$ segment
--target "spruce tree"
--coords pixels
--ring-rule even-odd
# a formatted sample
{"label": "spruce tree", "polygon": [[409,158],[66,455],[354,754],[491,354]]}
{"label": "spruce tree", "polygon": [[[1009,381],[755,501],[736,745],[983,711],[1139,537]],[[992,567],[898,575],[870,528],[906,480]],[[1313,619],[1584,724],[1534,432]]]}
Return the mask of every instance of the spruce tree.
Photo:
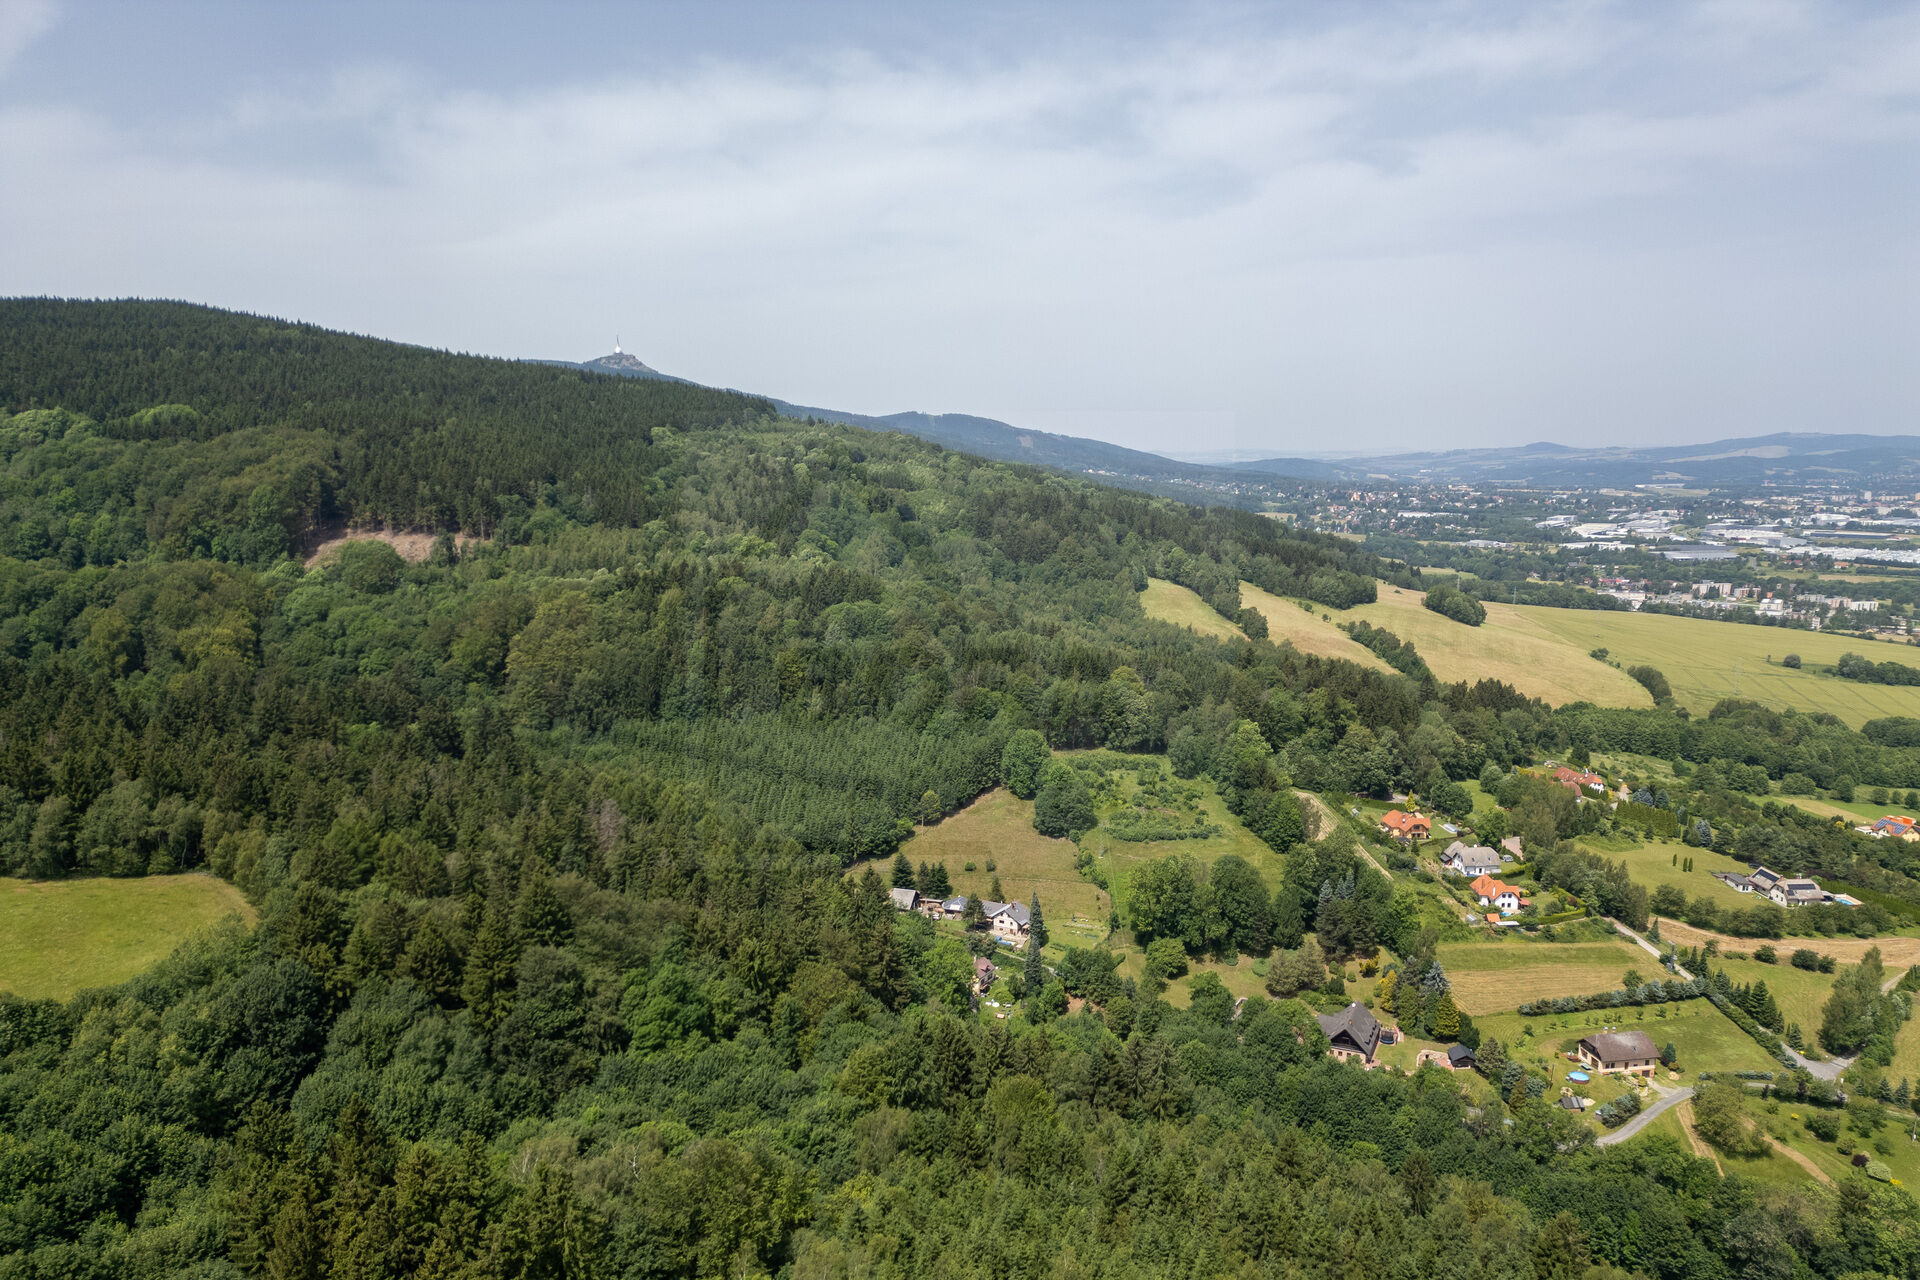
{"label": "spruce tree", "polygon": [[915,877],[913,868],[903,851],[897,851],[892,862],[891,875],[891,887],[896,888],[906,888],[910,889],[915,887]]}
{"label": "spruce tree", "polygon": [[1026,990],[1030,999],[1037,996],[1044,987],[1046,980],[1046,972],[1037,938],[1030,936],[1027,944],[1023,974]]}
{"label": "spruce tree", "polygon": [[1043,918],[1041,905],[1036,891],[1031,897],[1029,906],[1030,916],[1029,932],[1032,946],[1037,949],[1046,945],[1049,937]]}

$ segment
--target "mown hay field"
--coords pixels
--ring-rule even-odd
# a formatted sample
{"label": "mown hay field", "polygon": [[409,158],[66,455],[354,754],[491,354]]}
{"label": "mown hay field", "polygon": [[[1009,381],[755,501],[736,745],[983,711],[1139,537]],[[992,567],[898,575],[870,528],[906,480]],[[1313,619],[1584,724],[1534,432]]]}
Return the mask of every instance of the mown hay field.
{"label": "mown hay field", "polygon": [[1246,639],[1240,629],[1217,612],[1193,590],[1167,580],[1149,577],[1147,589],[1141,593],[1140,602],[1149,618],[1185,627],[1199,634],[1223,640]]}
{"label": "mown hay field", "polygon": [[256,914],[237,888],[210,875],[185,874],[134,878],[92,878],[56,881],[0,880],[0,991],[31,999],[65,999],[82,990],[117,984],[133,978],[165,957],[192,934],[234,914],[250,925]]}
{"label": "mown hay field", "polygon": [[1473,1017],[1515,1009],[1524,1002],[1566,995],[1581,995],[1619,988],[1626,969],[1633,968],[1650,977],[1660,968],[1655,958],[1626,942],[1555,943],[1511,938],[1505,939],[1441,944],[1435,953],[1450,980],[1456,1005]]}
{"label": "mown hay field", "polygon": [[1246,581],[1241,581],[1240,589],[1242,604],[1258,611],[1268,622],[1269,637],[1274,643],[1289,642],[1302,652],[1321,656],[1341,658],[1386,672],[1392,669],[1374,653],[1355,641],[1337,625],[1322,616],[1333,611],[1307,601],[1311,608],[1303,608],[1294,600],[1274,595]]}
{"label": "mown hay field", "polygon": [[[1831,713],[1856,728],[1871,719],[1893,715],[1920,716],[1920,687],[1887,686],[1843,680],[1827,670],[1846,652],[1857,652],[1876,662],[1893,661],[1920,668],[1920,648],[1795,630],[1653,614],[1522,607],[1532,627],[1557,638],[1597,669],[1603,666],[1585,655],[1601,646],[1622,666],[1651,665],[1666,675],[1677,701],[1696,715],[1708,713],[1719,700],[1738,696],[1776,709]],[[1798,671],[1779,664],[1787,653],[1798,653],[1804,663]]]}
{"label": "mown hay field", "polygon": [[1552,611],[1489,603],[1485,624],[1471,627],[1424,608],[1423,594],[1381,583],[1377,602],[1335,614],[1339,620],[1362,619],[1410,641],[1438,678],[1448,682],[1496,679],[1556,706],[1583,700],[1611,706],[1650,706],[1652,700],[1643,687],[1622,672],[1588,656],[1593,645],[1580,646],[1543,623],[1536,615]]}

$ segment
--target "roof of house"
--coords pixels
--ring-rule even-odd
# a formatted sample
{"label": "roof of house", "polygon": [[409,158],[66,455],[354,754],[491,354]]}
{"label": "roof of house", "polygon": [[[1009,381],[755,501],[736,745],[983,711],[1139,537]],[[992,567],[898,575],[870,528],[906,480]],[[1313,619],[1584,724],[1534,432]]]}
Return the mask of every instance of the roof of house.
{"label": "roof of house", "polygon": [[1416,826],[1431,829],[1430,819],[1416,813],[1407,813],[1396,809],[1389,812],[1381,818],[1381,825],[1396,831],[1406,831]]}
{"label": "roof of house", "polygon": [[1626,1031],[1597,1033],[1583,1038],[1580,1043],[1587,1048],[1603,1063],[1653,1059],[1658,1057],[1658,1051],[1650,1036],[1645,1031]]}
{"label": "roof of house", "polygon": [[889,891],[891,899],[895,906],[902,909],[912,909],[916,902],[918,896],[916,891],[910,888],[894,888]]}
{"label": "roof of house", "polygon": [[1030,908],[1025,904],[1017,903],[1004,903],[985,901],[983,907],[986,917],[992,919],[1003,915],[1019,926],[1026,927],[1030,925],[1031,919]]}
{"label": "roof of house", "polygon": [[1453,1044],[1446,1050],[1447,1056],[1450,1063],[1456,1066],[1475,1060],[1475,1052],[1463,1044]]}
{"label": "roof of house", "polygon": [[977,976],[995,972],[995,967],[986,957],[976,957],[974,961],[974,966]]}
{"label": "roof of house", "polygon": [[1467,846],[1457,841],[1447,850],[1446,858],[1451,859],[1457,858],[1463,868],[1476,867],[1497,868],[1501,863],[1500,854],[1495,850],[1482,846]]}
{"label": "roof of house", "polygon": [[1516,898],[1520,896],[1517,888],[1506,884],[1488,875],[1483,874],[1472,881],[1468,887],[1477,895],[1489,899],[1493,899],[1508,893],[1513,894]]}
{"label": "roof of house", "polygon": [[1377,1048],[1381,1038],[1382,1028],[1370,1011],[1356,1001],[1338,1013],[1330,1015],[1316,1014],[1316,1018],[1331,1041],[1343,1034],[1370,1058]]}
{"label": "roof of house", "polygon": [[959,913],[964,911],[968,900],[965,895],[958,895],[946,899],[940,904],[943,910],[947,912]]}
{"label": "roof of house", "polygon": [[1749,881],[1763,888],[1769,888],[1781,877],[1764,866],[1759,866],[1748,877]]}

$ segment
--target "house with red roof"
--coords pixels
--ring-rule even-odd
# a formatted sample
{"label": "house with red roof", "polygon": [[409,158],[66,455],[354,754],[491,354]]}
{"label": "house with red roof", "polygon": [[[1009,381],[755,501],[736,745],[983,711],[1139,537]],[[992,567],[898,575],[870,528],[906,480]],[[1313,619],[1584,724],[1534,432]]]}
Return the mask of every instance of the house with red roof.
{"label": "house with red roof", "polygon": [[1383,816],[1379,825],[1391,837],[1406,840],[1425,840],[1431,836],[1431,823],[1429,819],[1416,813],[1408,813],[1395,809]]}

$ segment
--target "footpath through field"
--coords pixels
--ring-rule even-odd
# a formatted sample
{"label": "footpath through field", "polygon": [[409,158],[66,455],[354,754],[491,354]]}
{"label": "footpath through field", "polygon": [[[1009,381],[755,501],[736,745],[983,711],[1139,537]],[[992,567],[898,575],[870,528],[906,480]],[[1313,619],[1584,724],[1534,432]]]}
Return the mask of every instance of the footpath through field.
{"label": "footpath through field", "polygon": [[[1650,954],[1657,958],[1664,958],[1664,952],[1650,941],[1611,917],[1603,917],[1607,922]],[[1673,971],[1689,981],[1695,976],[1676,963]]]}
{"label": "footpath through field", "polygon": [[1693,1087],[1683,1087],[1663,1094],[1659,1100],[1617,1129],[1598,1138],[1595,1145],[1602,1146],[1614,1145],[1624,1141],[1636,1134],[1655,1118],[1670,1108],[1691,1098],[1694,1092]]}
{"label": "footpath through field", "polygon": [[[1324,838],[1322,831],[1329,834],[1338,829],[1343,821],[1325,803],[1320,797],[1310,792],[1296,790],[1296,796],[1307,809],[1316,815],[1313,839]],[[1362,841],[1355,837],[1354,842],[1355,847],[1362,857],[1390,882],[1393,878],[1392,873],[1377,861]]]}

